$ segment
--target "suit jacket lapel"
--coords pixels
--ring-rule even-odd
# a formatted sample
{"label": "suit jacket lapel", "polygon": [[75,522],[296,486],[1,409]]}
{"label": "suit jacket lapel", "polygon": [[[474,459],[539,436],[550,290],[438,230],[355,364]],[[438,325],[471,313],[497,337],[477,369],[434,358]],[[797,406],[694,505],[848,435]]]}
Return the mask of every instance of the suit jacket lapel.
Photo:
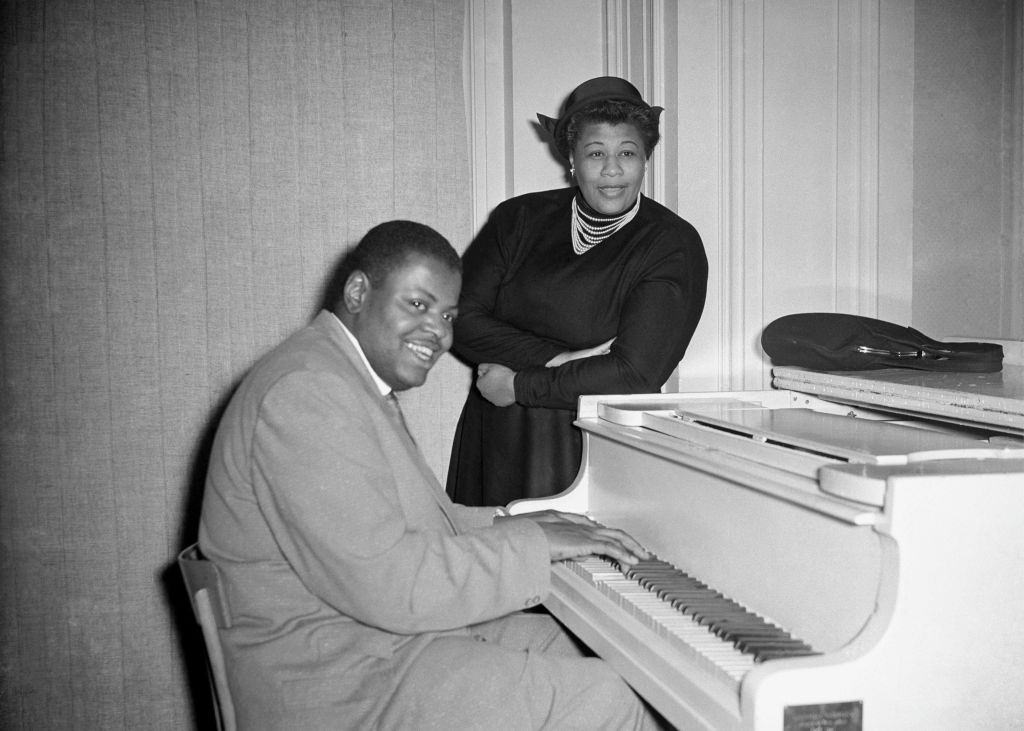
{"label": "suit jacket lapel", "polygon": [[386,397],[380,395],[377,386],[360,355],[355,349],[334,315],[326,311],[321,311],[314,321],[314,325],[336,345],[350,368],[359,374],[370,398],[378,406],[395,429],[401,442],[420,471],[424,483],[454,534],[459,533],[451,508],[451,502],[419,450],[401,416],[386,403]]}

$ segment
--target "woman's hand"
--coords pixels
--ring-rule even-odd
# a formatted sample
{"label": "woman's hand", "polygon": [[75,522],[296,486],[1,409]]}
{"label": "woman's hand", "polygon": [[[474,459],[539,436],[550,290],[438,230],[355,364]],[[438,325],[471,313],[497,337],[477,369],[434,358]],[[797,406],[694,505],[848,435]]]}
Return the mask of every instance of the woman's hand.
{"label": "woman's hand", "polygon": [[573,351],[566,351],[557,355],[546,363],[546,367],[556,367],[570,361],[594,356],[607,354],[615,338],[613,337],[604,343],[590,348]]}
{"label": "woman's hand", "polygon": [[514,380],[515,372],[505,366],[499,364],[483,363],[478,366],[477,373],[476,385],[482,396],[495,405],[501,407],[508,406],[515,402]]}

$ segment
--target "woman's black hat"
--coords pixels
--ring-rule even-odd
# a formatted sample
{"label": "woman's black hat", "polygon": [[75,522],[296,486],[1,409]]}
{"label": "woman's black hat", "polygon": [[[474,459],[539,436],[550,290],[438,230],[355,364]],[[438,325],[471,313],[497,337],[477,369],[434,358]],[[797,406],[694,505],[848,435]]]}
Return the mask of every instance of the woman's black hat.
{"label": "woman's black hat", "polygon": [[635,86],[621,77],[604,76],[591,79],[580,84],[567,97],[560,116],[556,119],[538,113],[537,117],[540,123],[552,137],[560,153],[568,159],[569,153],[565,141],[565,129],[572,115],[584,108],[598,102],[613,100],[627,102],[649,110],[654,110],[657,116],[664,108],[647,104]]}

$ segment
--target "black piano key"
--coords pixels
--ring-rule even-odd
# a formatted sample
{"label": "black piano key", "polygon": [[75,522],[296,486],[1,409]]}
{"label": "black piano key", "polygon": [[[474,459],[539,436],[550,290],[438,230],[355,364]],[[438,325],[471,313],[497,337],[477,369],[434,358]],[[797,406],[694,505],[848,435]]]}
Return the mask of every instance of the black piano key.
{"label": "black piano key", "polygon": [[675,580],[684,582],[688,582],[696,586],[707,588],[706,584],[702,582],[667,564],[658,566],[645,565],[641,562],[629,568],[624,572],[626,576],[639,580],[657,580],[664,581]]}
{"label": "black piano key", "polygon": [[[711,612],[700,612],[702,613],[692,615],[695,621],[699,624],[707,627],[713,631],[718,626],[722,625],[724,619],[728,619],[728,616],[720,617]],[[752,619],[745,620],[746,626],[756,628],[768,627],[772,626],[762,621],[759,622]]]}
{"label": "black piano key", "polygon": [[715,600],[723,602],[733,601],[721,593],[708,589],[701,589],[667,582],[663,583],[657,582],[651,582],[649,588],[657,593],[676,596],[680,598]]}
{"label": "black piano key", "polygon": [[796,645],[778,645],[780,646],[766,645],[749,647],[741,649],[742,652],[752,655],[755,662],[763,662],[769,660],[811,656],[819,654],[805,644],[800,644]]}
{"label": "black piano key", "polygon": [[734,623],[760,626],[775,627],[769,621],[748,610],[731,608],[719,614],[722,623]]}
{"label": "black piano key", "polygon": [[740,641],[761,639],[764,640],[789,640],[793,638],[774,626],[727,623],[714,623],[708,626],[712,633],[721,638],[737,645]]}
{"label": "black piano key", "polygon": [[623,571],[632,578],[636,578],[650,576],[684,576],[683,572],[673,568],[670,564],[641,561]]}
{"label": "black piano key", "polygon": [[761,637],[753,637],[739,640],[736,644],[737,648],[743,651],[751,652],[755,653],[762,650],[800,650],[805,651],[811,648],[800,640],[779,638]]}
{"label": "black piano key", "polygon": [[714,619],[719,618],[725,619],[730,618],[738,621],[757,622],[764,622],[760,618],[734,602],[710,603],[698,602],[691,605],[695,619],[701,621],[706,618]]}
{"label": "black piano key", "polygon": [[693,597],[683,597],[667,595],[664,599],[668,601],[682,613],[692,615],[699,614],[703,616],[710,614],[726,615],[730,610],[737,611],[734,607],[724,603],[719,603],[709,599],[704,599]]}
{"label": "black piano key", "polygon": [[680,597],[679,604],[686,604],[688,610],[699,621],[713,621],[717,619],[760,624],[765,623],[760,617],[754,614],[741,605],[731,600],[715,601],[703,601],[699,599],[691,600],[688,603]]}
{"label": "black piano key", "polygon": [[715,635],[723,639],[731,642],[738,647],[741,643],[755,641],[759,640],[764,641],[779,640],[786,641],[795,639],[785,633],[779,634],[771,629],[759,628],[734,628],[726,626],[727,627],[720,627],[713,631]]}
{"label": "black piano key", "polygon": [[793,650],[764,650],[754,653],[754,658],[755,662],[762,662],[777,659],[783,659],[795,657],[811,656],[821,654],[809,648],[805,651]]}
{"label": "black piano key", "polygon": [[763,637],[787,639],[789,635],[779,628],[760,617],[748,612],[746,613],[729,613],[718,615],[711,613],[694,614],[695,620],[699,623],[710,627],[713,632],[717,635],[730,638],[734,637]]}
{"label": "black piano key", "polygon": [[714,591],[701,582],[696,581],[690,578],[670,575],[659,575],[648,573],[632,577],[642,585],[647,586],[655,586],[685,590],[711,592]]}
{"label": "black piano key", "polygon": [[732,601],[729,598],[721,593],[711,589],[687,586],[670,583],[657,584],[658,590],[665,592],[671,592],[686,597],[712,599],[724,602]]}
{"label": "black piano key", "polygon": [[761,637],[766,638],[793,639],[789,633],[774,626],[763,623],[757,625],[744,623],[718,622],[711,628],[715,635],[734,642],[744,639]]}

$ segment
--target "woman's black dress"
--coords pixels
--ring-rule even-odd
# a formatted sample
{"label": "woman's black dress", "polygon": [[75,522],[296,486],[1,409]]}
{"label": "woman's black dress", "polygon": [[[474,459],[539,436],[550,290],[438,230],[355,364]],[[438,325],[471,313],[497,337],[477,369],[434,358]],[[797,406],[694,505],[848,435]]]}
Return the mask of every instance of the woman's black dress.
{"label": "woman's black dress", "polygon": [[[618,232],[580,256],[574,253],[571,240],[571,203],[576,187],[518,196],[499,205],[463,257],[463,286],[455,328],[454,352],[468,364],[500,363],[515,371],[515,405],[496,408],[472,387],[458,422],[446,488],[455,501],[467,505],[504,505],[517,498],[550,496],[568,488],[581,465],[581,433],[572,424],[581,394],[645,393],[658,392],[683,356],[704,308],[708,264],[699,234],[689,223],[654,201],[643,197],[636,217]],[[575,360],[552,369],[544,365],[558,353],[596,346],[615,336],[610,354]]]}

